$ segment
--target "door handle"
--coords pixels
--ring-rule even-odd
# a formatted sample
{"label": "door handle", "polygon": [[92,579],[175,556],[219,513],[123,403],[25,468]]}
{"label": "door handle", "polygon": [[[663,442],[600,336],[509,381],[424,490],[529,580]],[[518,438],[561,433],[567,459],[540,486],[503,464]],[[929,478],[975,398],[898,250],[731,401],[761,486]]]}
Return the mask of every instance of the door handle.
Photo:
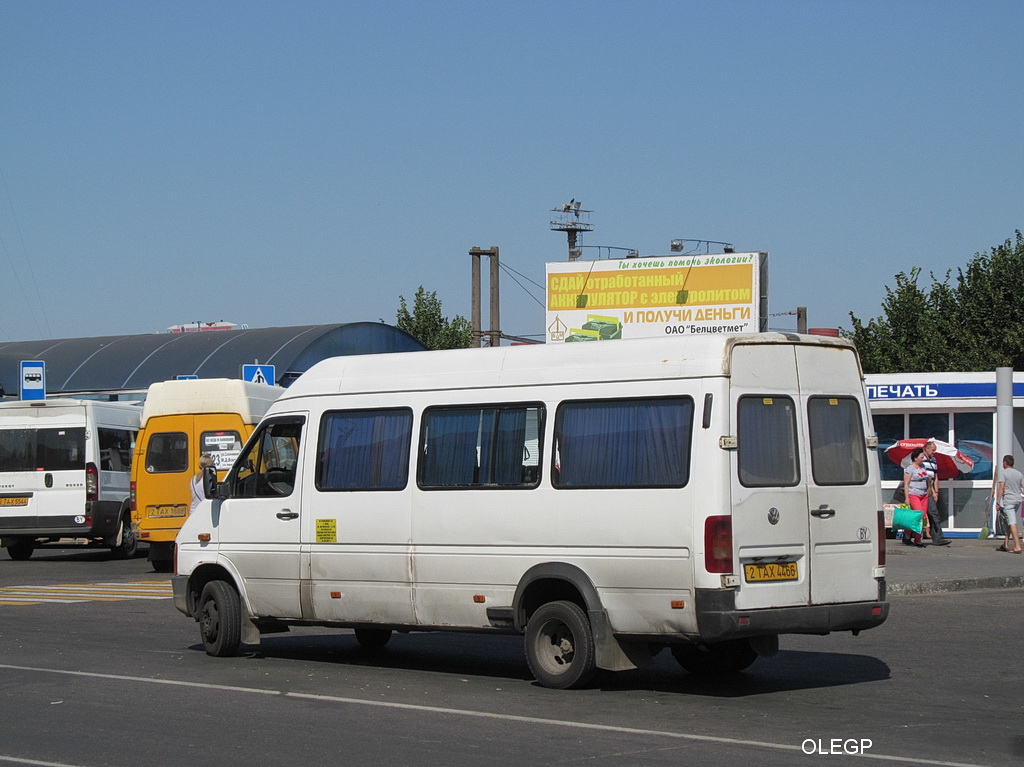
{"label": "door handle", "polygon": [[278,519],[287,520],[291,520],[296,518],[300,515],[296,512],[293,512],[289,510],[284,510],[276,514]]}
{"label": "door handle", "polygon": [[821,518],[829,518],[835,516],[836,511],[828,506],[828,504],[823,504],[817,509],[811,510],[811,515]]}

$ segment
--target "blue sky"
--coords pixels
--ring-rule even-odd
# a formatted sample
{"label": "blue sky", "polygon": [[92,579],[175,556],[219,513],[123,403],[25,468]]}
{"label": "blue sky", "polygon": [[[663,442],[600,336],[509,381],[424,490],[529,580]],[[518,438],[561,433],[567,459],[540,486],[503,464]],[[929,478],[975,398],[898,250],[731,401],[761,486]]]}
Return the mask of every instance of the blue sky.
{"label": "blue sky", "polygon": [[[549,230],[552,208],[575,197],[594,213],[582,244],[636,248],[643,254],[667,254],[672,238],[716,240],[770,253],[770,313],[807,306],[811,327],[851,326],[848,313],[873,318],[895,273],[918,266],[941,274],[1010,237],[1024,225],[1024,66],[1019,55],[1024,2],[994,0],[631,2],[145,2],[0,0],[0,274],[0,341],[153,332],[178,322],[223,319],[256,327],[394,319],[399,294],[411,299],[420,285],[437,292],[447,315],[470,315],[470,247],[499,245],[503,263],[525,277],[502,275],[502,330],[515,335],[541,335],[544,325],[543,295],[544,263],[565,259],[565,236]],[[777,316],[771,327],[795,329],[795,316]]]}

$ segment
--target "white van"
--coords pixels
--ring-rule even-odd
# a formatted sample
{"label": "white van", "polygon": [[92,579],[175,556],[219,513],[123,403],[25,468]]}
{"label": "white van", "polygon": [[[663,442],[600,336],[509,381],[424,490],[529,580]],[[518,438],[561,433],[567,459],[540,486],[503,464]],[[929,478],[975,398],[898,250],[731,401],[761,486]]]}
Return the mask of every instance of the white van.
{"label": "white van", "polygon": [[264,633],[304,624],[349,627],[363,646],[381,647],[394,631],[492,631],[524,634],[529,667],[544,686],[583,687],[599,669],[632,669],[666,646],[690,672],[714,674],[739,670],[777,649],[779,634],[858,631],[882,624],[887,615],[881,497],[860,365],[853,345],[840,338],[759,334],[340,357],[313,366],[272,406],[221,485],[207,473],[207,500],[187,519],[177,539],[176,607],[197,620],[207,653],[229,656]]}
{"label": "white van", "polygon": [[134,556],[138,539],[130,519],[129,492],[131,462],[135,438],[139,427],[141,408],[137,405],[101,401],[56,398],[39,401],[0,403],[0,540],[12,559],[27,560],[39,545],[64,539],[85,539],[88,544],[109,547],[119,559]]}

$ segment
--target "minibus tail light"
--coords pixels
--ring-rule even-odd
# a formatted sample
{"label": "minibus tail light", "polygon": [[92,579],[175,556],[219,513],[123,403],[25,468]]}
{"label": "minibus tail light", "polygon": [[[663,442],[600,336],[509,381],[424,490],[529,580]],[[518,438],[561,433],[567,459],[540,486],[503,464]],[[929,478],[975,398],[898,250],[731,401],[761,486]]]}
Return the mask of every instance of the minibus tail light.
{"label": "minibus tail light", "polygon": [[131,480],[130,485],[130,510],[133,512],[137,511],[136,498],[136,482]]}
{"label": "minibus tail light", "polygon": [[878,522],[878,552],[877,565],[882,568],[886,563],[886,542],[887,538],[886,533],[885,515],[883,510],[877,510]]}
{"label": "minibus tail light", "polygon": [[709,516],[705,521],[704,546],[705,569],[711,573],[733,573],[733,568],[731,516],[725,515]]}
{"label": "minibus tail light", "polygon": [[97,466],[92,462],[86,464],[86,500],[91,502],[99,500],[99,480]]}

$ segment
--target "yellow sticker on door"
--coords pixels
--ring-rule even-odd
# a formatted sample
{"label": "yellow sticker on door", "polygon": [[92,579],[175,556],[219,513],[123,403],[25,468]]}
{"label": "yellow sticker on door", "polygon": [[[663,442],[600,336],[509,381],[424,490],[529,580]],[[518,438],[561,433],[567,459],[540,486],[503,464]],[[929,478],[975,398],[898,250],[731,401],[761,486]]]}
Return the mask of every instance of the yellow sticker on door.
{"label": "yellow sticker on door", "polygon": [[337,519],[316,519],[315,523],[316,535],[316,541],[319,543],[334,543],[338,541],[336,535]]}

